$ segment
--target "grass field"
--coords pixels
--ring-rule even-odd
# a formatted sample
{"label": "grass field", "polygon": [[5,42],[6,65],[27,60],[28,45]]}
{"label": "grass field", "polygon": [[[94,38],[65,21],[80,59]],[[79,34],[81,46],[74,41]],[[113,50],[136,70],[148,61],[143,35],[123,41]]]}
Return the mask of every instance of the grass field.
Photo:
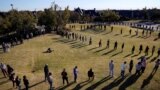
{"label": "grass field", "polygon": [[[151,74],[153,68],[155,64],[156,59],[155,58],[157,55],[157,51],[160,46],[160,40],[153,41],[157,36],[157,32],[154,32],[151,37],[141,37],[141,30],[139,30],[139,36],[135,36],[134,30],[138,29],[132,29],[132,35],[129,35],[129,31],[130,27],[124,26],[114,26],[113,32],[110,32],[110,27],[108,26],[106,30],[95,30],[97,31],[89,30],[85,30],[81,31],[77,30],[71,30],[77,33],[88,37],[92,37],[93,43],[92,45],[88,45],[88,41],[86,42],[80,42],[78,39],[77,41],[70,39],[71,40],[66,39],[54,34],[47,34],[43,36],[36,37],[27,41],[27,40],[21,45],[16,46],[13,48],[11,48],[11,52],[7,53],[0,53],[0,61],[11,65],[15,70],[16,75],[18,75],[22,78],[23,74],[27,76],[30,82],[30,90],[48,90],[49,86],[47,82],[43,82],[44,79],[43,68],[45,64],[49,64],[49,70],[52,72],[54,80],[54,86],[56,90],[102,90],[100,89],[107,90],[117,90],[122,88],[120,87],[125,87],[121,90],[127,89],[128,90],[139,90],[144,82],[144,90],[159,90],[160,86],[160,68],[155,74]],[[138,54],[139,44],[142,44],[144,49],[147,45],[150,47],[149,54],[147,57],[147,67],[144,73],[139,77],[135,77],[131,74],[128,74],[128,70],[126,70],[126,77],[123,81],[120,77],[119,79],[120,73],[120,66],[123,61],[127,61],[127,65],[132,58],[134,60],[134,64],[133,73],[135,72],[135,66],[138,61],[137,59],[145,53]],[[9,80],[2,77],[4,76],[0,72],[0,90],[14,90],[12,87],[12,83],[7,81]],[[110,60],[114,60],[115,68],[115,74],[114,78],[107,78],[109,72],[108,69],[108,64]],[[61,77],[61,73],[64,67],[68,73],[69,82],[70,82],[69,86],[63,86]],[[78,74],[78,83],[72,83],[73,79],[73,75],[72,71],[75,65],[77,64],[79,73]],[[90,82],[84,82],[88,79],[87,72],[91,67],[95,73],[95,77],[94,81]],[[151,57],[151,49],[154,44],[156,46],[156,50],[155,54]],[[136,47],[136,52],[132,55],[130,55],[131,49],[134,44]],[[118,50],[112,50],[114,45],[113,45],[115,41],[118,41]],[[51,53],[43,53],[49,47],[55,50]],[[106,50],[106,41],[110,38],[110,48]],[[101,38],[102,40],[102,47],[98,48],[98,43]],[[121,52],[121,46],[124,41],[125,45],[123,52]],[[121,29],[123,27],[123,35],[119,34]],[[24,88],[22,81],[22,88]]]}

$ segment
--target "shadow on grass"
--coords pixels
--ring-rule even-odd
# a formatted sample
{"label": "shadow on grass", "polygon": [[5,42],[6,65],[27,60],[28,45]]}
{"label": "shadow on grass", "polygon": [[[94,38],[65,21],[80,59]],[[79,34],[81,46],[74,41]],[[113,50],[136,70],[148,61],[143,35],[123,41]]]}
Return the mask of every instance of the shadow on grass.
{"label": "shadow on grass", "polygon": [[134,74],[130,76],[124,83],[120,85],[119,90],[126,90],[126,88],[135,83],[141,75],[142,74],[138,75]]}
{"label": "shadow on grass", "polygon": [[80,83],[76,85],[76,87],[71,90],[79,90],[83,87],[93,81],[85,80],[87,81],[80,82]]}
{"label": "shadow on grass", "polygon": [[[45,80],[41,81],[30,86],[28,87],[31,88],[38,85],[44,83],[42,82],[46,82],[44,81]],[[25,90],[25,89],[24,88],[24,90]]]}
{"label": "shadow on grass", "polygon": [[147,85],[148,85],[157,71],[157,69],[153,68],[153,69],[149,76],[145,79],[144,78],[143,82],[141,86],[141,90],[142,89]]}
{"label": "shadow on grass", "polygon": [[117,55],[122,53],[124,51],[120,51],[116,53],[111,56],[112,57],[116,56]]}
{"label": "shadow on grass", "polygon": [[155,38],[153,41],[157,41],[159,38]]}
{"label": "shadow on grass", "polygon": [[125,75],[124,79],[120,77],[122,76],[120,76],[117,78],[112,82],[108,85],[102,88],[101,90],[111,90],[115,87],[118,86],[122,81],[123,83],[123,81],[128,75],[129,74]]}
{"label": "shadow on grass", "polygon": [[124,58],[128,57],[132,55],[132,53],[128,54],[127,55],[122,58]]}
{"label": "shadow on grass", "polygon": [[114,49],[111,50],[103,54],[102,53],[102,57],[104,55],[106,55],[116,50]]}
{"label": "shadow on grass", "polygon": [[93,47],[93,48],[86,50],[89,51],[99,48],[97,47]]}
{"label": "shadow on grass", "polygon": [[121,34],[116,34],[113,36],[117,36]]}
{"label": "shadow on grass", "polygon": [[72,82],[71,82],[65,86],[62,87],[62,86],[55,89],[53,90],[63,90],[70,86],[74,84],[73,80]]}
{"label": "shadow on grass", "polygon": [[109,76],[108,76],[104,78],[99,81],[91,86],[85,89],[86,90],[94,90],[96,87],[110,79],[112,78]]}
{"label": "shadow on grass", "polygon": [[2,85],[9,82],[11,80],[7,80],[0,82],[0,85]]}
{"label": "shadow on grass", "polygon": [[97,53],[101,51],[106,50],[106,48],[102,48],[102,49],[95,51],[92,53]]}
{"label": "shadow on grass", "polygon": [[0,79],[4,79],[6,77],[0,77]]}
{"label": "shadow on grass", "polygon": [[159,56],[156,56],[150,60],[150,63],[155,61],[158,57]]}
{"label": "shadow on grass", "polygon": [[136,36],[137,35],[133,35],[129,38],[132,38]]}
{"label": "shadow on grass", "polygon": [[110,31],[111,32],[107,32],[101,35],[106,35],[112,32]]}
{"label": "shadow on grass", "polygon": [[130,35],[125,35],[122,37],[126,37]]}
{"label": "shadow on grass", "polygon": [[88,45],[80,43],[79,44],[71,45],[71,48],[80,48],[88,46]]}
{"label": "shadow on grass", "polygon": [[130,57],[135,57],[141,54],[139,53],[136,54]]}

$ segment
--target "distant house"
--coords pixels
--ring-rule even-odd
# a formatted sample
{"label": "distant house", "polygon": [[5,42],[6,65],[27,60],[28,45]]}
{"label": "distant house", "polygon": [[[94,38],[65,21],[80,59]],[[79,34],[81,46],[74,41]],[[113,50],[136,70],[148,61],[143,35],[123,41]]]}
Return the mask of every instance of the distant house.
{"label": "distant house", "polygon": [[93,10],[89,10],[81,9],[78,7],[79,8],[75,8],[74,11],[75,12],[79,13],[82,17],[84,15],[95,16],[99,16],[100,15],[98,11],[96,11],[95,7]]}

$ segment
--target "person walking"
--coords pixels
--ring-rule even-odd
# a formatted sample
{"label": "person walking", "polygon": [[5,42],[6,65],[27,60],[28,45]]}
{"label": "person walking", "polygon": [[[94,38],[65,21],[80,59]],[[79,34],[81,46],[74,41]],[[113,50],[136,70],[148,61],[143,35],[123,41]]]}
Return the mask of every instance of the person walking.
{"label": "person walking", "polygon": [[49,72],[48,65],[49,64],[45,64],[44,68],[44,72],[45,82],[47,80]]}
{"label": "person walking", "polygon": [[69,84],[68,79],[67,73],[65,69],[66,68],[64,68],[61,74],[63,82],[63,86],[64,85],[66,80],[67,84]]}
{"label": "person walking", "polygon": [[78,67],[76,65],[73,70],[74,77],[74,81],[76,84],[77,80],[78,70]]}
{"label": "person walking", "polygon": [[132,73],[133,65],[134,67],[133,61],[132,59],[129,64],[129,73]]}
{"label": "person walking", "polygon": [[114,75],[114,64],[112,59],[109,63],[109,76],[113,77]]}
{"label": "person walking", "polygon": [[24,74],[23,78],[23,82],[25,86],[25,90],[28,90],[29,88],[29,82],[26,76]]}

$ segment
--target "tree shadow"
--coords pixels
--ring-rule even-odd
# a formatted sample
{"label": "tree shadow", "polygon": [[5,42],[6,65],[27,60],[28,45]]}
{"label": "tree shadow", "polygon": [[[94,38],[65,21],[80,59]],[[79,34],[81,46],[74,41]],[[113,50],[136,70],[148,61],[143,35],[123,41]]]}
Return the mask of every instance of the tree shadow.
{"label": "tree shadow", "polygon": [[83,87],[93,81],[85,80],[87,81],[80,82],[80,83],[76,85],[77,86],[72,89],[73,90],[79,90]]}
{"label": "tree shadow", "polygon": [[110,90],[117,86],[122,82],[123,82],[123,81],[128,75],[129,74],[125,75],[125,77],[123,78],[120,76],[108,85],[102,88],[101,90]]}
{"label": "tree shadow", "polygon": [[156,56],[150,60],[150,63],[155,61],[158,57],[159,56]]}
{"label": "tree shadow", "polygon": [[142,74],[138,75],[134,74],[130,76],[124,83],[120,85],[119,90],[126,90],[126,88],[135,83],[141,75]]}
{"label": "tree shadow", "polygon": [[132,53],[128,54],[127,55],[122,58],[124,58],[128,57],[132,55]]}
{"label": "tree shadow", "polygon": [[102,57],[104,55],[106,55],[116,50],[114,49],[111,50],[103,54],[102,53]]}
{"label": "tree shadow", "polygon": [[149,84],[155,74],[156,74],[157,70],[158,69],[153,68],[152,72],[150,74],[147,78],[143,80],[143,82],[141,86],[141,88],[142,90],[145,86]]}
{"label": "tree shadow", "polygon": [[112,78],[109,76],[108,76],[104,78],[99,81],[91,86],[85,89],[88,90],[94,90],[96,87],[110,79]]}
{"label": "tree shadow", "polygon": [[125,35],[122,37],[126,37],[130,35]]}
{"label": "tree shadow", "polygon": [[98,48],[99,47],[94,47],[88,50],[86,51],[90,51]]}
{"label": "tree shadow", "polygon": [[38,85],[44,83],[42,82],[46,82],[43,80],[30,86],[28,87],[31,88]]}
{"label": "tree shadow", "polygon": [[11,80],[7,80],[0,82],[0,85],[2,85],[9,82]]}
{"label": "tree shadow", "polygon": [[116,56],[117,55],[122,53],[124,51],[120,51],[116,53],[111,56],[112,57]]}
{"label": "tree shadow", "polygon": [[74,84],[74,81],[71,82],[65,86],[63,87],[59,87],[54,90],[63,90],[70,86]]}
{"label": "tree shadow", "polygon": [[106,48],[102,48],[102,49],[95,51],[92,53],[97,53],[101,51],[106,50]]}

